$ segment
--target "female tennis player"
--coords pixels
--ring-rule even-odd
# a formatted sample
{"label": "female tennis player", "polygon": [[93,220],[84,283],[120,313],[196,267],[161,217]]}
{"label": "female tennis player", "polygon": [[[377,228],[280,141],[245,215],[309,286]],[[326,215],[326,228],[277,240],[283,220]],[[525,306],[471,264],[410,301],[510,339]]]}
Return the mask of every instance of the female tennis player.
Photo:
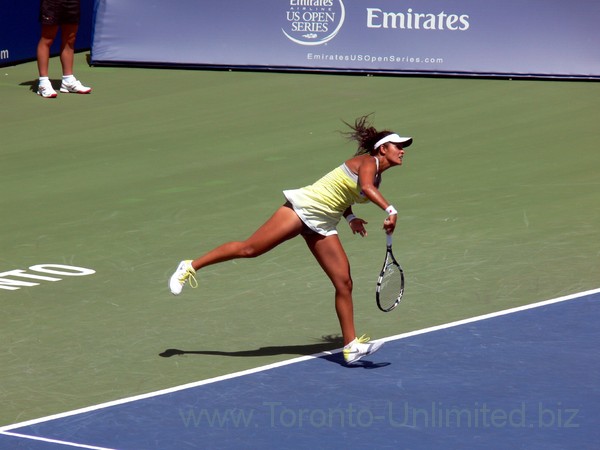
{"label": "female tennis player", "polygon": [[187,282],[193,287],[197,286],[195,275],[198,270],[210,265],[238,258],[252,258],[262,255],[287,240],[300,235],[304,238],[310,250],[333,284],[335,291],[335,308],[340,323],[344,344],[343,354],[346,363],[350,364],[378,350],[383,344],[363,336],[357,338],[354,325],[352,291],[353,285],[348,258],[340,242],[336,228],[342,217],[346,219],[353,233],[365,237],[367,233],[365,226],[366,222],[353,214],[352,204],[371,201],[388,214],[382,225],[386,233],[393,234],[397,219],[397,211],[384,197],[379,190],[382,173],[392,167],[401,165],[404,151],[412,142],[412,137],[403,137],[389,130],[378,131],[369,122],[369,115],[357,118],[354,125],[347,124],[351,130],[344,133],[349,139],[358,143],[358,149],[355,155],[311,185],[298,189],[283,191],[286,202],[257,230],[247,240],[230,242],[217,247],[194,260],[183,260],[169,280],[170,291],[178,296]]}

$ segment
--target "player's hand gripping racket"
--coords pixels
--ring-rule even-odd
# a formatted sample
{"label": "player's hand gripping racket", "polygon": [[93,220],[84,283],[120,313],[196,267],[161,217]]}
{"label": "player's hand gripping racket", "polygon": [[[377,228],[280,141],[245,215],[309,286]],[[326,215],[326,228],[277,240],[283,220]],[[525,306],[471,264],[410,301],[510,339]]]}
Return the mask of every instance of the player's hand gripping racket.
{"label": "player's hand gripping racket", "polygon": [[387,234],[387,248],[384,263],[377,281],[376,294],[376,300],[378,308],[385,312],[391,311],[398,305],[402,298],[404,291],[404,274],[402,268],[396,260],[392,252],[392,234]]}

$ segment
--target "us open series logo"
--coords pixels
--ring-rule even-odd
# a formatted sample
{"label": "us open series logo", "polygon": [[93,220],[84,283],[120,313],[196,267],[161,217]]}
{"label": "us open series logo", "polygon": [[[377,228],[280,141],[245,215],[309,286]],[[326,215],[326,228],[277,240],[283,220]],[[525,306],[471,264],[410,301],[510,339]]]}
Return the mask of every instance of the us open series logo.
{"label": "us open series logo", "polygon": [[289,5],[285,12],[286,24],[282,31],[286,37],[296,44],[307,46],[312,46],[324,44],[333,39],[338,33],[343,25],[345,18],[345,8],[342,0],[289,0]]}

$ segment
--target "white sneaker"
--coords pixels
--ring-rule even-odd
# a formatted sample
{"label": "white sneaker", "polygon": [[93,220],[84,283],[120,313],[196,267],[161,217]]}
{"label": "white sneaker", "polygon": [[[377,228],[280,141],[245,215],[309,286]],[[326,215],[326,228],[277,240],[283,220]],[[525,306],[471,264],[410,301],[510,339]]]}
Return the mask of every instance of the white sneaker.
{"label": "white sneaker", "polygon": [[55,91],[50,83],[40,83],[38,87],[37,94],[43,97],[44,98],[56,98],[57,96],[57,92]]}
{"label": "white sneaker", "polygon": [[344,346],[343,353],[346,364],[351,364],[357,362],[362,358],[375,352],[382,347],[384,343],[375,341],[369,342],[370,338],[364,335],[359,338],[355,338],[352,342]]}
{"label": "white sneaker", "polygon": [[70,82],[66,82],[63,80],[61,84],[60,91],[62,93],[69,93],[88,94],[93,90],[89,87],[83,86],[79,80],[75,79],[74,81]]}
{"label": "white sneaker", "polygon": [[196,288],[198,285],[197,281],[194,275],[196,272],[191,265],[192,260],[184,260],[183,262],[182,260],[174,273],[170,278],[169,283],[169,287],[171,291],[174,295],[179,295],[182,291],[185,284],[189,279],[191,288]]}

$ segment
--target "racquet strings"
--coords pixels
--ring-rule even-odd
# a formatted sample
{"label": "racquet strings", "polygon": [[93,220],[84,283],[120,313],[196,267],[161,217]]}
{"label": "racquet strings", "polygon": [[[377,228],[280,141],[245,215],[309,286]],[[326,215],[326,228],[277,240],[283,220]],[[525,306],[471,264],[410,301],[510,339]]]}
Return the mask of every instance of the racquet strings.
{"label": "racquet strings", "polygon": [[400,269],[394,263],[388,263],[384,271],[379,292],[379,302],[381,307],[385,309],[391,308],[396,302],[401,293],[402,286]]}

